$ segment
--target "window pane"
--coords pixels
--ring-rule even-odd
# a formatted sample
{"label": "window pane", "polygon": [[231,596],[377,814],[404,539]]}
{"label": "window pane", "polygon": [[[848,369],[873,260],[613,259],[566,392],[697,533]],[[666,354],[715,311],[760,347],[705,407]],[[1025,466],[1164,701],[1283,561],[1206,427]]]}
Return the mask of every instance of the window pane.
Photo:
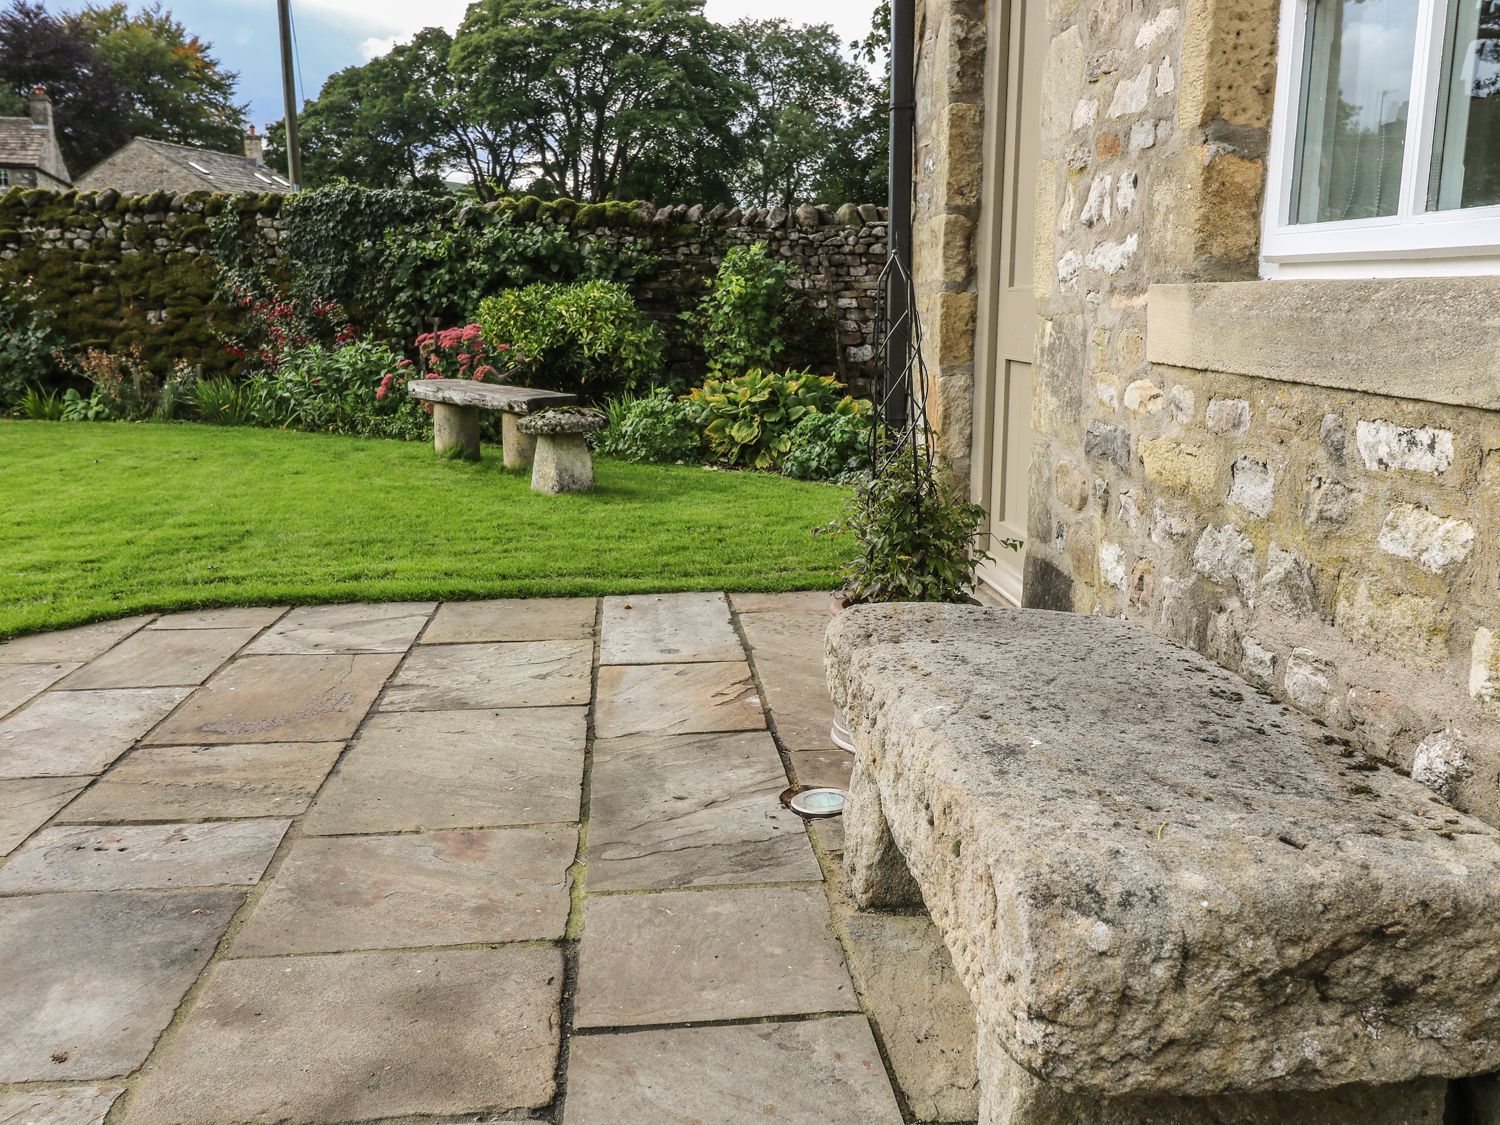
{"label": "window pane", "polygon": [[1397,214],[1414,62],[1419,0],[1311,0],[1309,5],[1292,218],[1299,224],[1390,216]]}
{"label": "window pane", "polygon": [[1500,204],[1500,0],[1450,0],[1431,184],[1429,191],[1428,209],[1452,209]]}

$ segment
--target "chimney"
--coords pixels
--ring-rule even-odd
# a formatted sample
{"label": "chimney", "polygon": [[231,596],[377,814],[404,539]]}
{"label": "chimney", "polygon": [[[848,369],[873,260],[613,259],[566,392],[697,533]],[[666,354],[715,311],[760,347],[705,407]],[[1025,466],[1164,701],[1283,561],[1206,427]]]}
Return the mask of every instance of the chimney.
{"label": "chimney", "polygon": [[264,149],[265,141],[264,137],[256,134],[255,126],[251,124],[244,140],[244,153],[246,158],[256,164],[264,164]]}
{"label": "chimney", "polygon": [[34,127],[38,128],[51,129],[53,125],[53,104],[46,92],[45,87],[37,85],[33,90],[28,100],[28,111]]}

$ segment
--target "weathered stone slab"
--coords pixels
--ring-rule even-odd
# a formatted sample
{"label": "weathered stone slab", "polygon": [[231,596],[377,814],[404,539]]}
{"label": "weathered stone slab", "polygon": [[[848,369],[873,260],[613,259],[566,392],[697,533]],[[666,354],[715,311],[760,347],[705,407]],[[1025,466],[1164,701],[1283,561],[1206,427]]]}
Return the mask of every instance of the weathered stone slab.
{"label": "weathered stone slab", "polygon": [[596,708],[596,732],[601,739],[649,733],[668,734],[720,732],[765,729],[765,716],[749,667],[744,662],[601,667]]}
{"label": "weathered stone slab", "polygon": [[0,664],[0,717],[11,712],[48,688],[79,667],[77,663],[61,662],[36,664]]}
{"label": "weathered stone slab", "polygon": [[0,1095],[0,1125],[102,1125],[109,1109],[125,1088],[116,1084],[29,1089]]}
{"label": "weathered stone slab", "polygon": [[183,1122],[276,1121],[294,1125],[392,1118],[404,1115],[448,1115],[543,1106],[553,1100],[559,1040],[558,1008],[563,975],[562,959],[555,947],[408,953],[366,953],[260,960],[229,960],[218,965],[180,1031],[146,1069],[129,1110],[131,1125],[176,1125]]}
{"label": "weathered stone slab", "polygon": [[[1392,770],[1340,756],[1286,710],[1253,694],[1234,675],[1135,626],[1088,616],[975,608],[906,605],[855,608],[839,616],[830,632],[830,682],[861,747],[851,792],[849,858],[868,803],[910,866],[985,1027],[1025,1069],[1058,1089],[1103,1096],[1309,1089],[1491,1071],[1500,1062],[1500,832],[1435,802],[1428,791]],[[981,1044],[981,1078],[988,1095],[1004,1077],[987,1071]]]}
{"label": "weathered stone slab", "polygon": [[793,752],[789,755],[796,782],[804,787],[848,789],[855,755],[839,750]]}
{"label": "weathered stone slab", "polygon": [[60,810],[90,779],[85,777],[73,778],[64,777],[0,781],[0,857],[7,855],[17,847],[33,832]]}
{"label": "weathered stone slab", "polygon": [[253,957],[280,954],[562,939],[570,907],[568,869],[577,854],[578,832],[571,826],[491,830],[458,830],[393,836],[304,838],[293,844],[272,883],[232,945],[231,956]]}
{"label": "weathered stone slab", "polygon": [[826,594],[820,613],[758,612],[742,616],[741,620],[779,740],[790,750],[832,748],[831,731],[835,717],[823,665],[824,637],[830,619]]}
{"label": "weathered stone slab", "polygon": [[257,635],[257,628],[231,629],[143,630],[134,634],[72,675],[59,686],[67,690],[171,686],[198,686]]}
{"label": "weathered stone slab", "polygon": [[723,593],[687,593],[604,598],[600,651],[601,665],[739,661],[744,659],[744,649],[730,619],[728,603]]}
{"label": "weathered stone slab", "polygon": [[821,889],[772,888],[590,897],[586,909],[574,1022],[577,1027],[615,1027],[859,1010],[840,950],[830,933],[828,904]]}
{"label": "weathered stone slab", "polygon": [[414,380],[407,384],[411,396],[421,400],[458,406],[467,406],[519,415],[577,403],[577,395],[541,389],[481,383],[459,379]]}
{"label": "weathered stone slab", "polygon": [[340,834],[570,822],[578,820],[586,738],[583,708],[389,713],[373,716],[306,816],[303,829],[310,834]]}
{"label": "weathered stone slab", "polygon": [[588,639],[593,635],[597,601],[591,598],[571,599],[507,599],[471,602],[450,602],[442,605],[421,637],[421,644],[436,644]]}
{"label": "weathered stone slab", "polygon": [[415,647],[399,668],[380,704],[383,711],[481,709],[587,705],[591,696],[592,640],[555,641],[469,644]]}
{"label": "weathered stone slab", "polygon": [[305,607],[294,609],[253,644],[246,652],[254,655],[343,653],[382,653],[403,652],[412,644],[434,610],[436,603],[417,603],[357,604]]}
{"label": "weathered stone slab", "polygon": [[803,1022],[659,1030],[575,1037],[569,1048],[566,1125],[616,1125],[620,1122],[711,1122],[715,1125],[760,1125],[768,1120],[793,1125],[900,1125],[901,1117],[867,1023],[858,1015]]}
{"label": "weathered stone slab", "polygon": [[252,656],[239,658],[206,686],[197,690],[185,705],[146,740],[152,744],[231,744],[257,742],[325,742],[346,740],[351,737],[400,659],[397,655],[364,654],[309,656]]}
{"label": "weathered stone slab", "polygon": [[29,635],[0,643],[0,664],[33,663],[81,663],[93,659],[152,620],[148,615],[128,618],[47,633]]}
{"label": "weathered stone slab", "polygon": [[0,722],[0,778],[51,776],[74,776],[99,773],[156,725],[191,692],[189,687],[48,693]]}
{"label": "weathered stone slab", "polygon": [[272,607],[234,607],[167,614],[157,618],[148,628],[170,630],[199,629],[243,628],[262,629],[271,625],[287,612],[288,606]]}
{"label": "weathered stone slab", "polygon": [[242,892],[221,890],[183,893],[93,893],[23,896],[0,900],[0,963],[6,967],[6,987],[0,989],[0,1082],[88,1080],[126,1075],[143,1061],[245,897]]}
{"label": "weathered stone slab", "polygon": [[61,819],[66,823],[209,820],[222,818],[295,816],[305,810],[342,751],[344,743],[267,743],[238,745],[141,747],[113,768],[67,809]]}
{"label": "weathered stone slab", "polygon": [[854,913],[839,919],[849,967],[864,1006],[880,1036],[892,1072],[916,1118],[924,1122],[972,1122],[980,1116],[975,1011],[956,973],[940,934],[926,916]]}
{"label": "weathered stone slab", "polygon": [[742,616],[758,613],[791,614],[821,616],[826,621],[830,614],[833,595],[828,591],[799,591],[783,593],[734,593],[729,596],[735,612]]}
{"label": "weathered stone slab", "polygon": [[587,855],[590,890],[661,888],[721,884],[821,880],[821,872],[813,856],[800,817],[780,805],[779,796],[788,784],[781,760],[768,733],[721,735],[647,736],[595,742]]}
{"label": "weathered stone slab", "polygon": [[290,822],[286,820],[250,820],[196,824],[115,826],[62,826],[45,829],[13,855],[0,871],[0,894],[46,891],[96,891],[253,884],[261,878]]}

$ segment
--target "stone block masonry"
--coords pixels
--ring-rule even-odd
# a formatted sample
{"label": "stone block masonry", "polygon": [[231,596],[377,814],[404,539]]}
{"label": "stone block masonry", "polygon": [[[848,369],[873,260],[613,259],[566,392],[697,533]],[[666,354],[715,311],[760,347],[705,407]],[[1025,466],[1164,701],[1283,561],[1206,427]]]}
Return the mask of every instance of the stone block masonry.
{"label": "stone block masonry", "polygon": [[[217,372],[230,364],[218,334],[233,327],[232,313],[216,299],[218,272],[209,251],[209,218],[229,209],[240,212],[242,237],[286,258],[288,196],[207,194],[123,196],[113,190],[85,193],[15,189],[0,196],[0,287],[32,280],[44,304],[68,313],[58,321],[72,341],[113,350],[140,343],[158,367],[182,358]],[[669,337],[669,364],[683,377],[697,377],[696,353],[679,317],[696,303],[730,247],[762,243],[777,257],[799,267],[793,282],[802,307],[789,328],[785,366],[808,367],[859,382],[870,373],[877,346],[878,282],[887,251],[885,209],[870,205],[803,205],[790,210],[639,204],[578,205],[568,200],[539,205],[532,199],[488,205],[490,211],[508,211],[516,222],[550,220],[566,225],[575,240],[607,251],[632,252],[655,261],[633,284],[637,300]]]}

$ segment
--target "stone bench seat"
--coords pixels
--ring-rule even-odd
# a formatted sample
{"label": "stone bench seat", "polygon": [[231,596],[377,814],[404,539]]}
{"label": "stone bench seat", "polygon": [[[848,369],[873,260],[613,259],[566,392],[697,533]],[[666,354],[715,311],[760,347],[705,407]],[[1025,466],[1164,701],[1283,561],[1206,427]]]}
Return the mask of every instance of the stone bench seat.
{"label": "stone bench seat", "polygon": [[[977,1011],[984,1122],[1369,1121],[1368,1109],[1331,1112],[1327,1100],[1363,1086],[1386,1086],[1374,1102],[1409,1099],[1390,1120],[1441,1121],[1441,1079],[1500,1070],[1500,832],[1451,808],[1394,767],[1367,758],[1205,658],[1129,623],[1071,614],[953,606],[855,606],[836,618],[828,633],[829,685],[858,745],[844,828],[851,894],[864,908],[923,903],[941,932]],[[1194,1116],[1184,1108],[1205,1099],[1285,1097],[1287,1092],[1328,1092],[1262,1116]]]}
{"label": "stone bench seat", "polygon": [[521,418],[540,411],[576,404],[577,395],[546,390],[480,383],[469,380],[425,379],[408,382],[408,391],[413,397],[434,404],[435,447],[439,455],[474,460],[480,457],[479,411],[492,411],[502,413],[502,449],[506,469],[530,468],[535,450],[535,440],[520,430],[517,424]]}

